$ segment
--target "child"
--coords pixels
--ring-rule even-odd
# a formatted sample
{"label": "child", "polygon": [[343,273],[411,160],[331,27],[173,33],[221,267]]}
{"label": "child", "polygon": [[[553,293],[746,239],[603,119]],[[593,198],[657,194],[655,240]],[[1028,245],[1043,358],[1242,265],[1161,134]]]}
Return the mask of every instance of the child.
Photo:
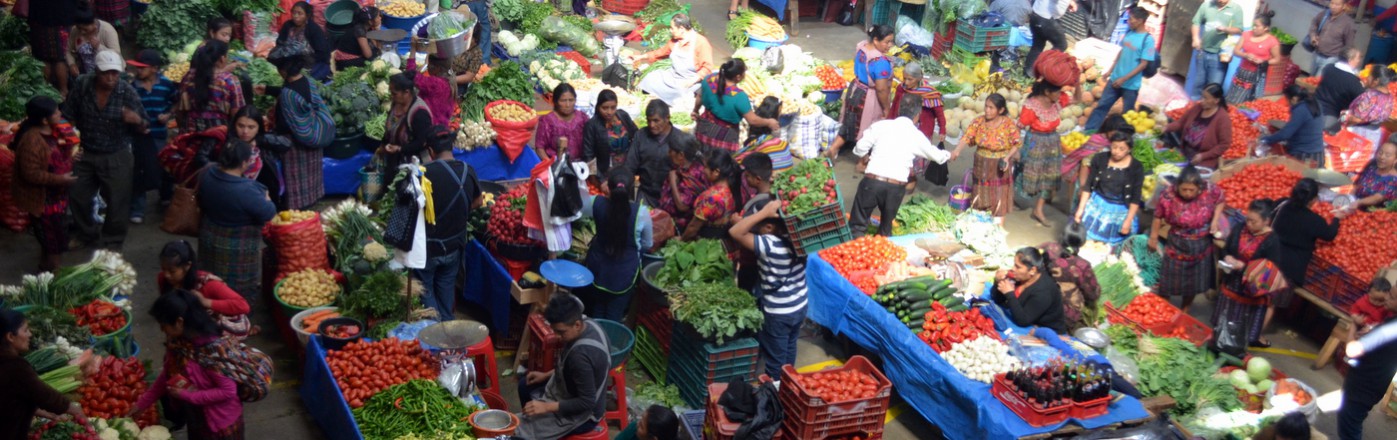
{"label": "child", "polygon": [[[772,159],[765,153],[756,152],[749,155],[743,159],[741,164],[744,170],[743,179],[744,197],[747,201],[741,211],[735,214],[731,222],[735,224],[741,220],[741,216],[752,215],[756,212],[755,207],[771,199],[771,193],[773,170]],[[738,286],[745,290],[750,290],[757,286],[758,279],[758,269],[756,257],[752,251],[745,249],[739,249],[737,262]]]}
{"label": "child", "polygon": [[[944,150],[935,136],[938,130],[944,140],[946,129],[946,120],[940,92],[925,82],[920,64],[910,62],[903,70],[903,80],[896,89],[892,109],[895,116],[906,116],[914,122],[925,136]],[[914,189],[917,175],[925,172],[929,181],[937,185],[945,185],[948,180],[949,169],[944,164],[931,164],[928,160],[917,158],[907,185],[909,193]]]}
{"label": "child", "polygon": [[135,58],[126,62],[131,68],[134,78],[132,83],[147,113],[148,133],[134,135],[132,146],[134,162],[131,204],[129,221],[133,224],[143,223],[148,191],[159,188],[162,205],[168,202],[172,194],[168,178],[160,166],[157,155],[167,142],[167,124],[170,118],[169,110],[178,87],[160,71],[165,62],[157,50],[146,49],[137,54]]}
{"label": "child", "polygon": [[771,377],[779,377],[781,366],[795,363],[799,332],[807,311],[805,258],[796,256],[794,246],[790,241],[784,223],[778,216],[779,204],[772,199],[754,206],[757,212],[744,218],[729,229],[730,236],[738,242],[743,249],[754,251],[758,263],[759,275],[758,286],[753,292],[757,297],[765,319],[763,326],[758,335],[759,346],[765,365],[764,372]]}
{"label": "child", "polygon": [[679,421],[672,409],[659,405],[650,405],[637,421],[631,422],[614,440],[677,440],[679,433]]}
{"label": "child", "polygon": [[242,402],[237,394],[237,383],[222,373],[217,365],[226,357],[223,353],[238,349],[230,339],[220,338],[221,330],[195,296],[187,291],[180,289],[157,298],[150,312],[166,336],[166,349],[161,371],[155,382],[139,399],[133,414],[143,411],[167,394],[172,405],[163,408],[165,412],[181,415],[188,423],[188,439],[193,440],[243,438],[244,427]]}
{"label": "child", "polygon": [[[751,127],[748,132],[748,136],[744,146],[733,156],[740,164],[745,158],[754,153],[764,153],[769,156],[772,168],[777,171],[789,168],[795,164],[787,142],[771,129],[766,127]],[[780,116],[782,104],[779,98],[767,96],[754,111],[758,117],[776,119]]]}
{"label": "child", "polygon": [[1354,323],[1354,332],[1351,332],[1350,339],[1353,339],[1354,333],[1361,334],[1367,333],[1372,327],[1380,324],[1394,317],[1394,313],[1388,308],[1388,303],[1394,300],[1392,296],[1392,283],[1380,275],[1371,282],[1369,292],[1366,296],[1360,298],[1350,307],[1349,312],[1352,316]]}

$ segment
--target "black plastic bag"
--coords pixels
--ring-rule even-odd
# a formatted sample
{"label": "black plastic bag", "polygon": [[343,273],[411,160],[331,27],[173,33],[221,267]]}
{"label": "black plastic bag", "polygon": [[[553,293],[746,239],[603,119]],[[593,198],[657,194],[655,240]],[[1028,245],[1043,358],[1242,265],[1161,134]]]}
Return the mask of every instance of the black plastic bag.
{"label": "black plastic bag", "polygon": [[854,24],[858,15],[857,0],[851,0],[842,10],[836,20],[836,23],[845,26],[850,26]]}
{"label": "black plastic bag", "polygon": [[782,424],[783,411],[778,399],[778,392],[772,382],[767,382],[758,386],[755,393],[756,407],[756,413],[739,427],[735,433],[734,438],[764,440],[773,438]]}
{"label": "black plastic bag", "polygon": [[631,71],[627,69],[620,63],[613,63],[602,70],[601,78],[603,83],[613,87],[630,88]]}
{"label": "black plastic bag", "polygon": [[1240,358],[1246,355],[1246,351],[1249,344],[1244,323],[1237,321],[1222,321],[1214,330],[1214,338],[1210,343],[1210,348],[1220,353],[1226,354]]}

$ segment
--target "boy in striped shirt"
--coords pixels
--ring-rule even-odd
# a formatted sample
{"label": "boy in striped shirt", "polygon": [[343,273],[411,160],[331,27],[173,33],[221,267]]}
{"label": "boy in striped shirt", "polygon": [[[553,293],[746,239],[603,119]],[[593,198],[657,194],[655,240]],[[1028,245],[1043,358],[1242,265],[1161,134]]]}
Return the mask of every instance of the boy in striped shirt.
{"label": "boy in striped shirt", "polygon": [[133,136],[133,156],[135,161],[130,212],[130,220],[134,225],[143,223],[148,191],[159,187],[162,205],[170,199],[172,188],[167,190],[165,174],[158,162],[157,154],[167,143],[167,123],[170,117],[169,110],[177,91],[177,86],[160,72],[165,62],[158,51],[147,49],[142,51],[133,59],[126,62],[134,76],[132,83],[146,111],[149,133]]}
{"label": "boy in striped shirt", "polygon": [[784,222],[778,216],[779,204],[771,199],[751,206],[755,213],[749,211],[743,219],[730,228],[729,234],[744,248],[755,252],[759,271],[759,281],[753,292],[764,315],[765,320],[758,339],[765,366],[765,373],[774,378],[780,377],[781,366],[795,363],[800,328],[805,318],[807,309],[805,265],[805,257],[797,256],[787,234]]}

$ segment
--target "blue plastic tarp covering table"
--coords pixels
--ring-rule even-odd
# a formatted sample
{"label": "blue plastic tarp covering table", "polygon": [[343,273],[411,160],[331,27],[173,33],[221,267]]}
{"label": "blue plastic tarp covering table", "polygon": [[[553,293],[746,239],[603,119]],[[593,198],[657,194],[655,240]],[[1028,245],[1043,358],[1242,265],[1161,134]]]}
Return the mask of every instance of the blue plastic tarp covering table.
{"label": "blue plastic tarp covering table", "polygon": [[521,153],[512,164],[496,144],[488,147],[479,148],[468,151],[458,150],[454,152],[456,158],[470,165],[474,170],[478,179],[485,181],[499,181],[521,179],[529,177],[531,169],[541,161],[531,146],[526,146]]}
{"label": "blue plastic tarp covering table", "polygon": [[323,181],[326,195],[351,195],[356,193],[361,183],[359,171],[366,165],[373,156],[372,152],[360,151],[356,156],[345,159],[322,158]]}
{"label": "blue plastic tarp covering table", "polygon": [[993,439],[1015,438],[1054,431],[1069,422],[1091,429],[1125,421],[1145,418],[1150,416],[1137,399],[1125,396],[1111,403],[1109,414],[1086,420],[1076,420],[1043,427],[1032,427],[992,396],[989,385],[966,378],[910,331],[887,331],[905,326],[816,255],[810,257],[807,267],[809,295],[809,318],[860,345],[882,356],[884,372],[904,399],[925,418],[940,428],[947,438],[968,439],[978,438]]}
{"label": "blue plastic tarp covering table", "polygon": [[770,8],[776,15],[776,21],[784,20],[784,14],[787,12],[789,0],[757,0],[757,2]]}
{"label": "blue plastic tarp covering table", "polygon": [[307,411],[320,427],[324,434],[324,438],[346,440],[362,440],[362,436],[350,408],[343,398],[326,360],[326,352],[320,343],[320,335],[312,335],[306,344],[304,370],[300,392],[301,398]]}
{"label": "blue plastic tarp covering table", "polygon": [[491,315],[490,327],[495,332],[508,332],[510,323],[510,309],[512,301],[510,290],[514,280],[504,267],[493,257],[479,241],[473,239],[465,246],[463,262],[466,275],[466,282],[461,293],[461,298],[481,306]]}

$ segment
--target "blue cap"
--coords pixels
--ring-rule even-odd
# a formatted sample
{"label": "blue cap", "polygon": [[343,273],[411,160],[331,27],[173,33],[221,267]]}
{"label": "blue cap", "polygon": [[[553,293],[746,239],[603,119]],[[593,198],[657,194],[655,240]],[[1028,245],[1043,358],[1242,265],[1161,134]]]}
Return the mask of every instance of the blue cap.
{"label": "blue cap", "polygon": [[540,269],[540,274],[546,279],[558,285],[571,288],[575,288],[587,286],[592,284],[594,280],[593,274],[585,267],[575,262],[564,260],[550,260],[541,264]]}

